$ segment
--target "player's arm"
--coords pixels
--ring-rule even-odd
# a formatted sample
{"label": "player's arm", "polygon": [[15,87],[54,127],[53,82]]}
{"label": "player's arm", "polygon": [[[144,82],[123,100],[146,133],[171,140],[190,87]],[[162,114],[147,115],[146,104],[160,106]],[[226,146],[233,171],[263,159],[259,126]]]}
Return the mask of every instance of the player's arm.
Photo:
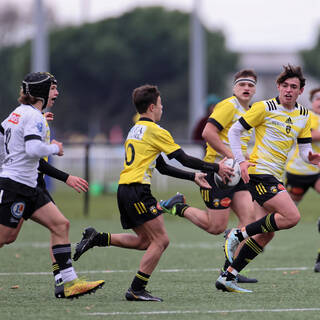
{"label": "player's arm", "polygon": [[246,130],[250,130],[251,126],[242,118],[241,117],[238,121],[233,124],[229,130],[228,135],[228,137],[231,149],[233,154],[236,161],[240,164],[241,176],[244,182],[244,183],[248,183],[250,179],[249,176],[248,171],[248,167],[252,165],[246,158],[243,154],[241,147],[241,136],[243,131]]}
{"label": "player's arm", "polygon": [[216,172],[220,175],[224,182],[226,178],[233,174],[234,170],[230,167],[226,166],[224,163],[225,159],[224,159],[218,163],[220,164],[206,162],[200,159],[191,156],[186,154],[182,149],[179,149],[168,155],[169,160],[170,159],[174,159],[173,158],[180,162],[182,165],[193,169],[200,170],[206,172]]}
{"label": "player's arm", "polygon": [[219,135],[219,132],[224,129],[223,128],[221,124],[213,118],[209,118],[207,123],[203,131],[202,136],[209,145],[215,150],[222,155],[228,158],[233,158],[232,152],[231,151],[222,141]]}
{"label": "player's arm", "polygon": [[39,164],[38,170],[42,173],[47,175],[53,178],[63,182],[66,182],[69,176],[70,175],[54,167],[46,161],[44,159],[40,159]]}
{"label": "player's arm", "polygon": [[39,164],[38,170],[43,173],[51,177],[66,183],[66,184],[74,189],[78,192],[82,192],[80,191],[87,192],[88,190],[88,183],[85,179],[75,176],[73,176],[58,169],[49,164],[48,162],[43,159],[40,159]]}
{"label": "player's arm", "polygon": [[4,142],[4,129],[0,124],[0,170],[1,172],[1,168],[4,160],[5,155]]}
{"label": "player's arm", "polygon": [[161,155],[157,158],[156,163],[156,167],[158,171],[162,174],[170,176],[176,178],[188,180],[193,181],[197,184],[202,187],[211,189],[211,187],[207,182],[205,179],[206,174],[204,173],[200,173],[190,172],[177,168],[166,163],[162,156]]}

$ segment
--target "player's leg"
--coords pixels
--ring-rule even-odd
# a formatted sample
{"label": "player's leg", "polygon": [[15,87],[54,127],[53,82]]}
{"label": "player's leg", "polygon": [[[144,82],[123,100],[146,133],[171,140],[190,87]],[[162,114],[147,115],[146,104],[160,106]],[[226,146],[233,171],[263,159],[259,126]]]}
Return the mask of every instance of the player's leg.
{"label": "player's leg", "polygon": [[[316,272],[320,272],[320,247],[318,250],[316,261],[314,268],[315,273]],[[319,193],[320,193],[320,179],[318,176],[318,179],[316,181],[314,185],[314,189]],[[319,233],[320,231],[320,218],[319,218],[317,223],[318,229]]]}
{"label": "player's leg", "polygon": [[[79,279],[72,265],[71,254],[71,246],[68,233],[69,229],[69,222],[54,204],[50,201],[36,210],[31,217],[32,220],[44,226],[50,230],[51,234],[52,251],[54,258],[58,265],[64,286],[63,293],[65,297],[70,298],[93,292],[104,285],[104,281],[101,280],[97,281],[87,281]],[[41,203],[43,201],[38,199],[37,203]]]}

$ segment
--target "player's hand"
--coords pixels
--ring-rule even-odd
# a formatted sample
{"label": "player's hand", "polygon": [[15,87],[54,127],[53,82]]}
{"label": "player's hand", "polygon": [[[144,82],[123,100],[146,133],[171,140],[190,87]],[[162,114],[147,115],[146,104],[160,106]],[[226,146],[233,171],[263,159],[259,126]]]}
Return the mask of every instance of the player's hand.
{"label": "player's hand", "polygon": [[54,119],[54,114],[51,112],[46,112],[45,111],[44,116],[47,121],[53,121]]}
{"label": "player's hand", "polygon": [[83,192],[87,192],[89,187],[88,183],[86,180],[76,176],[69,175],[68,180],[67,178],[66,184],[74,189],[79,193],[82,191]]}
{"label": "player's hand", "polygon": [[320,166],[320,153],[314,153],[310,151],[308,155],[308,158],[310,162],[311,163],[318,166],[319,168]]}
{"label": "player's hand", "polygon": [[234,169],[224,164],[224,162],[228,159],[225,157],[224,159],[219,162],[219,169],[218,174],[221,178],[223,182],[223,183],[227,183],[229,179],[229,177],[234,175]]}
{"label": "player's hand", "polygon": [[63,148],[63,144],[62,143],[57,141],[54,139],[51,141],[51,144],[55,144],[58,145],[59,149],[59,152],[56,154],[59,156],[63,156],[64,152]]}
{"label": "player's hand", "polygon": [[210,185],[205,178],[207,175],[206,173],[198,172],[197,173],[196,171],[195,176],[194,182],[199,186],[203,188],[210,189],[211,189],[211,187]]}
{"label": "player's hand", "polygon": [[251,166],[255,166],[255,164],[251,163],[248,161],[244,161],[240,163],[241,176],[245,184],[249,182],[250,180],[250,178],[248,172],[248,168]]}

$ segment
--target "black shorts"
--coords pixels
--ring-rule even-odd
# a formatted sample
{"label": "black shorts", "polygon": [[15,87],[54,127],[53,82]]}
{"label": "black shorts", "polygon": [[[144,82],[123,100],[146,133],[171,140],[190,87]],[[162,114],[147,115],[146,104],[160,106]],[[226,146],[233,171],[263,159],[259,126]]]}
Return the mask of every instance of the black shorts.
{"label": "black shorts", "polygon": [[47,194],[43,192],[40,188],[32,188],[23,184],[19,183],[7,178],[0,178],[0,224],[13,228],[17,227],[21,218],[23,218],[26,220],[30,218],[35,211],[51,201]]}
{"label": "black shorts", "polygon": [[117,193],[118,207],[120,212],[120,216],[121,222],[123,229],[131,229],[157,217],[163,213],[161,209],[157,204],[157,200],[152,196],[149,184],[144,184],[135,183],[131,184],[119,184]]}
{"label": "black shorts", "polygon": [[286,187],[288,191],[296,195],[297,195],[301,196],[305,194],[310,187],[314,188],[315,184],[318,179],[320,179],[320,174],[306,175],[297,175],[286,172]]}
{"label": "black shorts", "polygon": [[264,202],[272,198],[276,195],[281,192],[286,191],[286,189],[283,184],[272,175],[252,174],[250,174],[250,180],[248,184],[248,188],[254,200],[256,200],[259,204],[259,205],[263,206]]}
{"label": "black shorts", "polygon": [[248,190],[247,186],[241,178],[239,182],[236,186],[224,189],[219,188],[214,181],[214,173],[207,173],[206,179],[212,188],[213,189],[200,188],[200,192],[203,199],[207,208],[214,209],[224,209],[229,208],[233,197],[234,193],[239,191]]}
{"label": "black shorts", "polygon": [[44,178],[44,174],[39,172],[38,174],[37,183],[37,187],[41,189],[42,189],[42,190],[50,199],[53,203],[55,203],[51,195],[48,190],[47,191],[46,184]]}

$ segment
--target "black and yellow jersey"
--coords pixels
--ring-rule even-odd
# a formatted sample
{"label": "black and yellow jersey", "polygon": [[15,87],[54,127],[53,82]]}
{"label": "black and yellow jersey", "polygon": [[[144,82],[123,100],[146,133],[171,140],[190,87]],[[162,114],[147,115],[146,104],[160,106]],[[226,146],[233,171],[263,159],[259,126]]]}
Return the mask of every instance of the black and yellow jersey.
{"label": "black and yellow jersey", "polygon": [[157,158],[161,152],[163,152],[168,155],[181,148],[178,144],[175,143],[170,133],[155,123],[151,119],[145,118],[140,118],[129,132],[125,144],[125,155],[124,168],[120,174],[119,184],[129,184],[134,183],[151,184],[152,173],[155,167]]}
{"label": "black and yellow jersey", "polygon": [[[218,103],[215,107],[213,111],[208,120],[220,130],[219,136],[223,143],[230,149],[228,136],[228,132],[230,128],[240,117],[244,115],[247,110],[241,105],[236,97],[233,96]],[[212,163],[216,163],[225,158],[215,150],[207,143],[206,154],[203,160]],[[252,130],[241,133],[241,142],[242,150],[243,154],[246,154],[247,146],[248,143],[252,134]]]}
{"label": "black and yellow jersey", "polygon": [[[312,175],[317,174],[320,172],[320,168],[317,166],[303,161],[299,154],[299,150],[297,145],[292,156],[287,163],[286,167],[286,171],[292,174],[299,175]],[[311,111],[308,112],[310,112],[311,122],[311,130],[316,130],[320,131],[320,116]],[[320,153],[320,141],[315,141],[313,142],[312,143],[312,148],[314,152],[319,153]]]}
{"label": "black and yellow jersey", "polygon": [[239,121],[247,130],[253,127],[255,128],[255,144],[252,152],[250,155],[250,161],[256,165],[248,168],[249,174],[269,174],[274,176],[281,181],[283,180],[283,174],[288,155],[297,140],[298,143],[311,143],[311,120],[309,111],[304,107],[297,103],[293,109],[288,109],[281,105],[278,97],[273,99],[257,102],[245,114]]}

